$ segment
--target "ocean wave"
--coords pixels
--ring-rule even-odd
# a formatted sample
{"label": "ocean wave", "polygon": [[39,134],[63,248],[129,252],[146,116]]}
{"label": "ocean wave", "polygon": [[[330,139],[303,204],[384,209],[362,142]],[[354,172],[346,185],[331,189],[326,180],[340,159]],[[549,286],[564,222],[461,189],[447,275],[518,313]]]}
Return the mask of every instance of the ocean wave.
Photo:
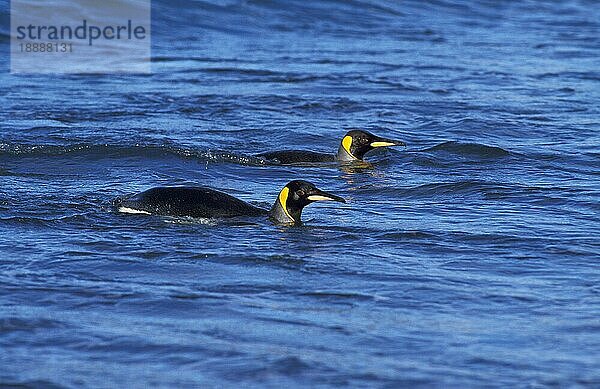
{"label": "ocean wave", "polygon": [[52,381],[44,380],[22,380],[18,381],[0,380],[0,387],[7,388],[35,389],[36,388],[59,389],[67,388],[66,387],[59,384]]}
{"label": "ocean wave", "polygon": [[437,182],[407,187],[391,187],[385,188],[373,187],[359,188],[358,191],[362,194],[367,194],[377,197],[387,197],[408,199],[413,198],[429,198],[453,196],[459,196],[463,197],[476,196],[488,200],[500,200],[524,202],[554,201],[561,199],[568,201],[570,197],[583,195],[585,191],[578,189],[556,186],[540,186],[489,180],[470,179],[451,182]]}
{"label": "ocean wave", "polygon": [[0,218],[0,224],[13,227],[19,227],[24,226],[42,228],[48,227],[52,226],[54,220],[50,219],[46,219],[38,217],[24,216],[14,216],[10,217]]}
{"label": "ocean wave", "polygon": [[5,317],[0,319],[0,334],[5,334],[11,332],[33,332],[39,330],[45,329],[62,328],[66,327],[65,323],[56,320],[41,318],[27,318],[13,317]]}
{"label": "ocean wave", "polygon": [[494,146],[489,146],[476,143],[465,143],[454,141],[448,141],[423,150],[423,152],[437,152],[441,151],[467,157],[496,158],[504,157],[510,155],[510,152],[502,148]]}
{"label": "ocean wave", "polygon": [[67,145],[49,145],[5,144],[0,144],[0,157],[7,156],[48,157],[68,155],[86,156],[92,159],[141,157],[142,158],[157,158],[172,157],[197,160],[203,162],[231,162],[244,165],[265,165],[266,161],[261,158],[224,151],[212,150],[203,150],[167,145],[142,145],[138,144],[127,146],[104,144],[95,144],[83,143]]}

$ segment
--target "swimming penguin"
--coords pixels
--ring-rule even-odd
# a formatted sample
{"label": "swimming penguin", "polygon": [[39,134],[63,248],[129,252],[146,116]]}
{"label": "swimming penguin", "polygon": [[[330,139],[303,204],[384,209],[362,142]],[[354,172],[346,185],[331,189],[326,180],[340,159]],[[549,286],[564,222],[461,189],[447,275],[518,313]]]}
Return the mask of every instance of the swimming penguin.
{"label": "swimming penguin", "polygon": [[265,159],[270,162],[284,165],[298,163],[341,162],[344,163],[355,161],[362,161],[365,154],[370,151],[378,147],[399,146],[407,146],[404,142],[382,138],[363,130],[350,130],[343,138],[341,142],[336,155],[300,150],[285,150],[262,153],[255,156]]}
{"label": "swimming penguin", "polygon": [[326,192],[319,189],[309,181],[295,180],[290,182],[282,189],[270,210],[256,207],[225,193],[206,187],[158,187],[124,198],[117,198],[114,203],[118,211],[126,213],[153,214],[171,216],[185,216],[203,218],[224,218],[246,216],[267,216],[274,222],[284,224],[301,224],[301,215],[303,208],[313,202],[329,200],[346,203],[343,198]]}

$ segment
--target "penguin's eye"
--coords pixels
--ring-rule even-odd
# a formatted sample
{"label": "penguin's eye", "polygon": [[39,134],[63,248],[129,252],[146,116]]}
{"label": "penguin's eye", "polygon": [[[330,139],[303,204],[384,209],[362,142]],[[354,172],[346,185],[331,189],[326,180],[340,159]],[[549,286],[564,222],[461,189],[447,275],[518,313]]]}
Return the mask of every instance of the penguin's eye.
{"label": "penguin's eye", "polygon": [[305,193],[304,190],[299,190],[295,192],[294,197],[297,201],[300,198],[304,197]]}

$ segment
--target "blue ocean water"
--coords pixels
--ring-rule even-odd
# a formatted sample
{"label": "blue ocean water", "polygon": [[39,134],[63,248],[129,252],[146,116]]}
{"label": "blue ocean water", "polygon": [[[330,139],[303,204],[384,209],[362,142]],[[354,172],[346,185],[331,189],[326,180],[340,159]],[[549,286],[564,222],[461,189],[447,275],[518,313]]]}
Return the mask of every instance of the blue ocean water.
{"label": "blue ocean water", "polygon": [[[31,387],[183,387],[262,386],[451,387],[600,387],[600,8],[596,1],[313,1],[154,1],[152,8],[153,75],[82,75],[44,76],[8,74],[8,3],[1,2],[0,128],[0,385]],[[304,226],[282,227],[260,219],[241,224],[218,220],[186,220],[115,213],[110,204],[115,197],[160,185],[209,185],[266,208],[290,179],[304,179],[348,199],[348,204],[315,204],[304,210]],[[294,148],[334,153],[347,127],[361,127],[383,136],[404,140],[409,146],[371,155],[372,168],[264,166],[249,156],[263,151]]]}

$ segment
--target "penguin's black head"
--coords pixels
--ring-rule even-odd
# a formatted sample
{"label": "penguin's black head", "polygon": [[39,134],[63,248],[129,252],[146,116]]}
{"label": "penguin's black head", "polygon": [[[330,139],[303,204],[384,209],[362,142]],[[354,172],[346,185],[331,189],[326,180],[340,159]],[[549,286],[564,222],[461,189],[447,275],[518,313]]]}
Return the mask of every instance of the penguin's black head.
{"label": "penguin's black head", "polygon": [[280,222],[289,223],[300,223],[301,219],[301,215],[303,208],[311,203],[318,201],[334,201],[346,203],[344,199],[340,197],[321,190],[311,183],[306,181],[299,180],[295,180],[288,183],[281,191],[271,211],[271,217]]}
{"label": "penguin's black head", "polygon": [[341,142],[340,148],[338,152],[338,159],[343,160],[362,160],[362,159],[366,153],[378,147],[397,146],[407,146],[404,142],[382,138],[363,130],[350,130],[344,137]]}

